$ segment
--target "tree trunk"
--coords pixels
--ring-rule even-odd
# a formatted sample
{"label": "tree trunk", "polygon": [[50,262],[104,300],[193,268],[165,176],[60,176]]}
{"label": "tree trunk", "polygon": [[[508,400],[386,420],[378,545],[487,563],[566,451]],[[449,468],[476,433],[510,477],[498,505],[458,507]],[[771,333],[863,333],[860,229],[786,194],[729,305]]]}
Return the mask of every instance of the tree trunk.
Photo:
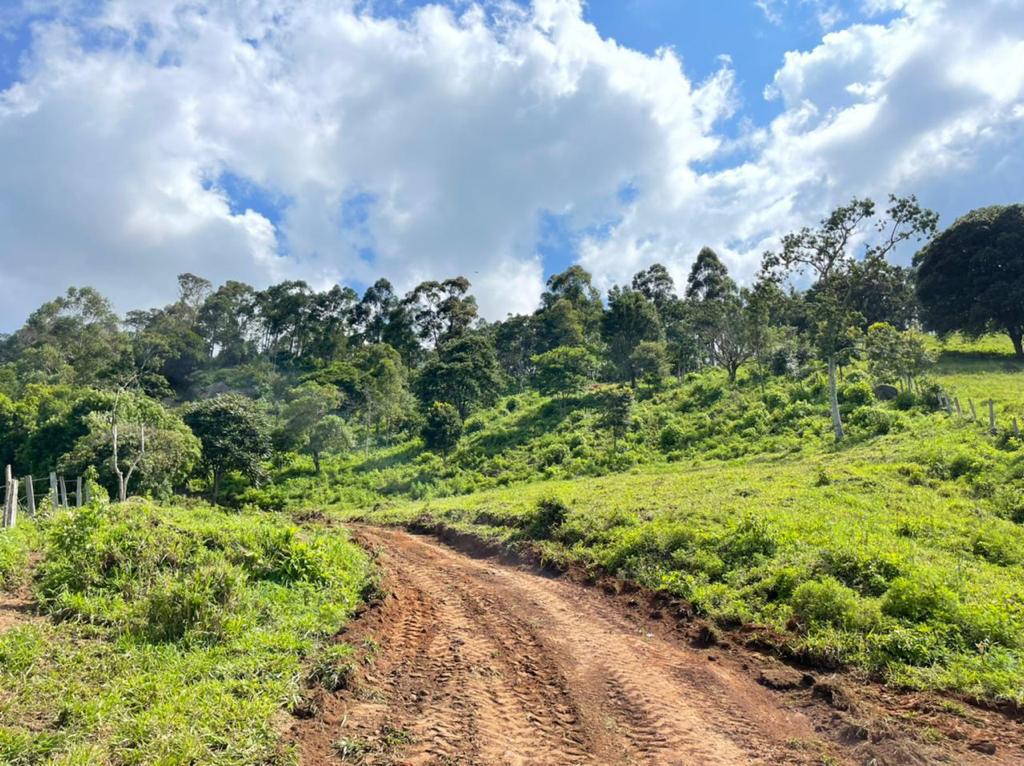
{"label": "tree trunk", "polygon": [[218,501],[221,479],[221,473],[219,470],[215,470],[212,491],[212,502],[216,505]]}
{"label": "tree trunk", "polygon": [[828,363],[829,389],[831,413],[836,444],[841,442],[844,437],[843,427],[838,402],[836,375],[836,363],[834,358],[830,357]]}
{"label": "tree trunk", "polygon": [[1016,357],[1019,359],[1024,360],[1024,333],[1019,328],[1014,330],[1010,330],[1008,334],[1009,334],[1014,346]]}
{"label": "tree trunk", "polygon": [[314,463],[315,468],[315,472],[318,476],[321,472],[320,456],[319,452],[314,451],[312,454],[312,458]]}
{"label": "tree trunk", "polygon": [[117,473],[118,482],[119,502],[125,502],[127,498],[127,480],[119,470]]}

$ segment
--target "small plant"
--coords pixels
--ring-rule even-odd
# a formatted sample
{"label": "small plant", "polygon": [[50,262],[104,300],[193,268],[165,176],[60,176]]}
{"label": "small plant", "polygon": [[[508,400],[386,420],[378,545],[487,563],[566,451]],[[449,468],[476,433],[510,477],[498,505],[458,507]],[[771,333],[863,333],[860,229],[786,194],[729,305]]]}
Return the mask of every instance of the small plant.
{"label": "small plant", "polygon": [[562,501],[554,497],[547,497],[539,500],[533,513],[525,529],[526,536],[532,539],[541,540],[552,539],[557,531],[566,522],[569,510]]}

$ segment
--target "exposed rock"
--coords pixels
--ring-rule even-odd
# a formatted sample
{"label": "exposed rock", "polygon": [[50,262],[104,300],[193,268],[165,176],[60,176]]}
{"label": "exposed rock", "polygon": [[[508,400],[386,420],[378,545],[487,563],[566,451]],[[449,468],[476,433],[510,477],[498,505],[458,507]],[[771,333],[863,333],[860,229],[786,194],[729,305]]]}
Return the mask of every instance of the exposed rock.
{"label": "exposed rock", "polygon": [[989,740],[980,740],[971,743],[968,747],[974,751],[988,755],[994,755],[997,750],[997,745],[993,742]]}
{"label": "exposed rock", "polygon": [[887,384],[880,384],[874,387],[874,393],[877,398],[882,401],[890,401],[896,399],[899,393],[898,389],[894,386]]}

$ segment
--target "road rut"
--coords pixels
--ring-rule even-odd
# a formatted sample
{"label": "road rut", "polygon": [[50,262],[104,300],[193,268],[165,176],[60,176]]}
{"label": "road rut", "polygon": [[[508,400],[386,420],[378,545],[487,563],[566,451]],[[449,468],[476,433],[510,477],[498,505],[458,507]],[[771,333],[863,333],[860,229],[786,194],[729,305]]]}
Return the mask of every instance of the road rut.
{"label": "road rut", "polygon": [[513,766],[668,764],[711,766],[818,763],[831,748],[817,737],[809,719],[779,705],[779,699],[747,675],[710,660],[709,653],[647,632],[595,589],[487,560],[470,558],[432,540],[395,530],[361,528],[357,535],[363,544],[379,552],[381,566],[388,572],[387,595],[368,629],[380,646],[363,686],[370,691],[321,716],[322,738],[304,736],[299,744],[304,763],[322,763],[330,757],[367,764],[499,764]]}

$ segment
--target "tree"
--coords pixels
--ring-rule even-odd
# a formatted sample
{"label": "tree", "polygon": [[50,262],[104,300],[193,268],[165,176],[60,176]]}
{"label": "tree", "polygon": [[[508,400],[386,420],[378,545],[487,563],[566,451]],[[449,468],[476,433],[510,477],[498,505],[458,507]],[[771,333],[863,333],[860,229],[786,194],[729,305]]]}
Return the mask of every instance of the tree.
{"label": "tree", "polygon": [[593,378],[598,360],[583,346],[561,346],[533,357],[533,363],[536,369],[535,379],[538,390],[545,395],[563,395],[578,392]]}
{"label": "tree", "polygon": [[883,259],[899,245],[911,239],[919,240],[934,233],[938,215],[919,206],[915,197],[898,198],[890,195],[890,205],[881,219],[876,221],[875,203],[869,199],[856,199],[836,209],[815,228],[806,228],[784,236],[780,253],[765,253],[763,275],[772,278],[809,272],[814,279],[809,303],[812,335],[820,357],[827,361],[831,412],[836,443],[843,439],[844,433],[838,402],[836,375],[837,366],[849,359],[855,351],[855,337],[864,318],[851,307],[851,269],[855,263],[853,243],[866,240],[864,257]]}
{"label": "tree", "polygon": [[330,436],[330,430],[319,432],[321,422],[340,407],[342,400],[341,394],[336,387],[308,381],[290,391],[283,412],[282,440],[284,445],[312,455],[316,472],[320,474],[320,455],[323,450],[319,437]]}
{"label": "tree", "polygon": [[886,323],[877,323],[868,328],[865,345],[870,374],[877,380],[884,383],[898,380],[903,390],[910,390],[914,380],[921,376],[935,361],[928,349],[923,334],[912,330],[900,331]]}
{"label": "tree", "polygon": [[704,247],[699,252],[692,266],[688,276],[686,294],[687,299],[698,302],[715,301],[721,298],[732,289],[733,284],[726,267],[721,261],[715,251],[708,247]]}
{"label": "tree", "polygon": [[632,422],[632,409],[634,402],[634,397],[631,389],[618,387],[609,387],[602,392],[598,398],[600,410],[600,425],[610,430],[612,434],[612,448],[615,449],[618,439],[622,437]]}
{"label": "tree", "polygon": [[76,440],[72,449],[58,460],[57,465],[61,470],[83,472],[90,466],[98,466],[102,469],[98,477],[123,503],[131,493],[133,481],[136,492],[169,496],[176,487],[184,482],[200,458],[201,450],[200,442],[177,414],[165,408],[158,402],[136,391],[123,388],[109,397],[109,407],[93,410],[83,417],[85,432]]}
{"label": "tree", "polygon": [[91,287],[78,288],[72,287],[64,295],[44,304],[30,315],[24,326],[14,333],[5,344],[5,355],[16,361],[19,380],[33,382],[59,382],[89,385],[108,380],[116,371],[128,351],[127,337],[120,330],[119,321],[108,300]]}
{"label": "tree", "polygon": [[465,277],[459,276],[442,282],[430,281],[421,283],[403,299],[402,304],[409,311],[419,338],[431,348],[458,338],[474,323],[478,314],[475,298],[468,294],[470,283]]}
{"label": "tree", "polygon": [[655,263],[645,270],[639,272],[633,277],[631,285],[633,290],[638,291],[654,304],[660,313],[670,304],[678,299],[676,294],[674,281],[665,267],[661,264]]}
{"label": "tree", "polygon": [[636,375],[646,382],[653,384],[659,384],[668,373],[667,347],[664,341],[646,340],[638,344],[631,355],[630,362]]}
{"label": "tree", "polygon": [[462,435],[463,425],[462,419],[456,407],[444,402],[434,402],[427,411],[421,434],[425,444],[428,449],[441,452],[446,459],[451,449],[455,447]]}
{"label": "tree", "polygon": [[637,375],[632,356],[635,349],[641,342],[662,340],[662,333],[658,314],[654,304],[641,293],[632,289],[615,286],[609,292],[609,305],[602,324],[602,334],[608,346],[609,356],[618,373],[619,380],[627,380],[635,387]]}
{"label": "tree", "polygon": [[352,448],[353,440],[345,422],[339,415],[325,415],[311,428],[308,434],[305,447],[312,457],[317,475],[321,472],[321,455],[327,453],[332,455]]}
{"label": "tree", "polygon": [[222,478],[227,471],[238,470],[253,481],[259,481],[263,475],[262,462],[269,457],[271,450],[270,438],[266,419],[256,403],[238,394],[229,393],[191,404],[185,409],[184,420],[202,444],[202,464],[212,476],[212,501],[217,503]]}
{"label": "tree", "polygon": [[517,390],[522,390],[534,372],[533,358],[538,348],[537,325],[535,316],[512,316],[491,326],[498,360],[503,371]]}
{"label": "tree", "polygon": [[207,298],[199,311],[197,321],[197,331],[204,340],[207,347],[207,356],[223,366],[238,365],[251,359],[253,355],[253,327],[255,316],[255,290],[249,285],[235,281],[228,281]]}
{"label": "tree", "polygon": [[388,344],[374,344],[364,347],[356,356],[356,365],[360,373],[357,386],[358,406],[365,427],[367,450],[371,431],[390,439],[399,423],[415,405],[408,388],[408,372],[399,353]]}
{"label": "tree", "polygon": [[449,402],[456,407],[461,418],[465,418],[474,407],[491,403],[496,399],[503,383],[492,340],[481,333],[471,333],[445,344],[438,349],[436,356],[423,366],[417,378],[415,386],[416,392],[423,403],[438,401]]}
{"label": "tree", "polygon": [[[560,345],[577,345],[583,342],[589,343],[597,339],[600,329],[603,307],[599,293],[592,283],[592,275],[579,265],[574,265],[562,272],[551,276],[547,283],[547,289],[541,296],[541,307],[537,314],[542,323],[543,351]],[[562,300],[565,304],[556,310],[562,315],[556,319],[548,316]],[[578,332],[580,337],[571,339],[567,333]]]}
{"label": "tree", "polygon": [[1017,358],[1024,359],[1024,204],[979,208],[963,216],[915,255],[917,297],[921,305],[925,327],[941,334],[959,330],[973,337],[997,329],[1010,336]]}

